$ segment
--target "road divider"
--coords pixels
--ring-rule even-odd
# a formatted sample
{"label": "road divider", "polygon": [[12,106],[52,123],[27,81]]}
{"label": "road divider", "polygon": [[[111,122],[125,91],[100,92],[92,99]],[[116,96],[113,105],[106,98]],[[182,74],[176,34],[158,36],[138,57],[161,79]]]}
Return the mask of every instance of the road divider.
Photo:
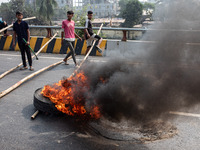
{"label": "road divider", "polygon": [[[52,40],[52,42],[47,45],[42,51],[42,53],[50,53],[65,54],[69,52],[70,51],[69,46],[67,43],[64,43],[62,47],[61,44],[61,38],[56,38]],[[13,43],[12,36],[3,37],[5,36],[0,36],[0,50],[9,51],[19,51],[19,47],[17,43],[15,49],[12,46],[12,41]],[[40,37],[31,37],[30,43],[30,47],[35,51],[33,52],[38,52],[38,51],[49,39],[50,38]],[[75,51],[77,55],[85,55],[87,47],[86,40],[76,40],[75,43]],[[95,46],[91,51],[90,56],[103,56],[96,50]],[[107,46],[107,40],[103,40],[103,41],[100,46],[100,47],[102,50],[106,50]]]}

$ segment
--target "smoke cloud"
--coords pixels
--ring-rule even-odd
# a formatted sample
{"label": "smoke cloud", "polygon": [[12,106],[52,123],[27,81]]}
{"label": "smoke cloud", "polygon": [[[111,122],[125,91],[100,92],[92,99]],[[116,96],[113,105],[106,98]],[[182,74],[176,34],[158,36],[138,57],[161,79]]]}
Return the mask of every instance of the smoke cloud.
{"label": "smoke cloud", "polygon": [[109,119],[119,121],[124,118],[136,122],[142,122],[156,119],[164,116],[167,112],[184,108],[192,107],[196,104],[200,103],[200,54],[200,41],[200,32],[196,32],[200,29],[200,0],[167,0],[156,7],[156,11],[153,17],[156,19],[155,24],[151,28],[160,30],[147,31],[142,40],[155,41],[151,46],[140,44],[140,50],[147,50],[144,56],[141,64],[133,64],[135,56],[129,56],[128,60],[123,57],[115,59],[114,58],[108,62],[103,64],[97,64],[89,63],[84,66],[83,69],[90,82],[90,91],[85,95],[87,105],[98,104],[100,107],[102,114]]}

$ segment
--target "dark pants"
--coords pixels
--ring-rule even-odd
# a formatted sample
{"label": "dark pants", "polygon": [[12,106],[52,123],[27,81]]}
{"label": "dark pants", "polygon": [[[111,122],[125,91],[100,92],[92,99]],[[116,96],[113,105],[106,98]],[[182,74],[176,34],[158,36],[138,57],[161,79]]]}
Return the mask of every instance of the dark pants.
{"label": "dark pants", "polygon": [[[0,24],[0,29],[2,29],[8,26],[6,23],[6,25],[3,23]],[[7,30],[5,30],[4,33],[5,35],[7,32]]]}
{"label": "dark pants", "polygon": [[21,53],[23,64],[24,68],[25,67],[27,66],[26,61],[25,52],[27,55],[29,66],[32,66],[32,59],[30,50],[28,46],[23,43],[19,43],[18,42]]}
{"label": "dark pants", "polygon": [[76,65],[75,51],[74,49],[75,41],[71,42],[72,41],[66,41],[69,46],[70,51],[65,58],[66,59],[70,56],[72,55],[73,60]]}

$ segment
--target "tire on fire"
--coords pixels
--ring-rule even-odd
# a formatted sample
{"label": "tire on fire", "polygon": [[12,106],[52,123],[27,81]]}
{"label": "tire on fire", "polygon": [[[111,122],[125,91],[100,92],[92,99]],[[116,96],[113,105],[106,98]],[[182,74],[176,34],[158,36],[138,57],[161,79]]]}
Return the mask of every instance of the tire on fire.
{"label": "tire on fire", "polygon": [[42,88],[40,88],[36,90],[34,94],[34,99],[33,104],[36,109],[43,112],[51,113],[55,114],[59,114],[62,113],[58,111],[55,106],[54,103],[53,103],[49,100],[50,99],[45,97],[41,94]]}

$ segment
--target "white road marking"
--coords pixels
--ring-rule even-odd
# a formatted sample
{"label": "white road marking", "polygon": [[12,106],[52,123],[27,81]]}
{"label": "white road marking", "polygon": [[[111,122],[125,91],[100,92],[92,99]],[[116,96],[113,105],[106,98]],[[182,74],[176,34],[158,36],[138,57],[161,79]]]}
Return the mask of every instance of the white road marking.
{"label": "white road marking", "polygon": [[187,113],[183,112],[178,112],[170,111],[169,114],[177,115],[191,117],[195,117],[200,118],[200,114]]}
{"label": "white road marking", "polygon": [[[63,59],[63,57],[51,57],[43,56],[39,56],[39,58],[49,59],[53,59],[58,60]],[[17,57],[21,57],[21,55],[7,54],[0,54],[0,56],[4,56]],[[90,59],[90,61],[95,62],[106,62],[108,61],[102,60]],[[75,58],[79,61],[83,59],[80,58]],[[12,58],[7,58],[10,59]]]}
{"label": "white road marking", "polygon": [[[21,57],[21,55],[7,54],[0,54],[0,56],[6,56],[17,57]],[[38,56],[41,58],[46,58],[50,59],[48,58],[55,59],[63,59],[60,57],[50,57],[42,56]]]}

